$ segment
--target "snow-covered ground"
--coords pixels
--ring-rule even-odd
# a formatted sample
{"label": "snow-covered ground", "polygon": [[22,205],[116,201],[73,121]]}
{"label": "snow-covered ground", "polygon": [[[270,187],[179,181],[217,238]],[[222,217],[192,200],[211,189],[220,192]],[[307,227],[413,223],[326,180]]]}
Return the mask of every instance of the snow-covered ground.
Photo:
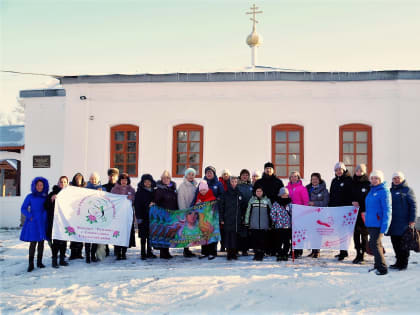
{"label": "snow-covered ground", "polygon": [[[350,259],[338,263],[333,257],[336,252],[321,251],[321,259],[304,258],[293,262],[276,262],[274,257],[268,257],[262,262],[252,262],[252,256],[240,257],[238,261],[228,262],[224,254],[213,261],[183,258],[181,250],[175,250],[175,259],[164,261],[159,259],[143,261],[139,260],[139,249],[129,249],[127,261],[115,261],[114,257],[107,257],[104,261],[88,265],[83,261],[70,261],[70,267],[51,268],[51,251],[46,243],[44,254],[45,269],[36,269],[30,273],[26,273],[28,244],[18,241],[20,230],[0,230],[0,257],[1,277],[0,314],[28,313],[67,314],[103,313],[107,314],[136,313],[170,314],[185,313],[235,313],[239,314],[272,313],[359,313],[363,314],[380,313],[420,313],[420,254],[412,253],[407,271],[391,271],[385,276],[378,276],[367,271],[372,265],[373,258],[368,256],[366,265],[352,265],[351,260],[354,256],[354,251],[350,249]],[[388,264],[395,263],[390,239],[385,237],[386,257]]]}

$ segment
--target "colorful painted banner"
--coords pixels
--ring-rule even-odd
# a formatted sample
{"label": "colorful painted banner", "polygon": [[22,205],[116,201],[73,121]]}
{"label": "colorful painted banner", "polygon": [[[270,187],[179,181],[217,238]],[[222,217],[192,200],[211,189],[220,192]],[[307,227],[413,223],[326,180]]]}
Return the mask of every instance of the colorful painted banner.
{"label": "colorful painted banner", "polygon": [[333,249],[348,250],[353,235],[354,227],[359,209],[352,206],[336,207],[312,207],[292,204],[292,244],[294,249]]}
{"label": "colorful painted banner", "polygon": [[150,223],[150,238],[152,246],[158,248],[182,248],[208,244],[220,241],[220,236],[219,217],[217,205],[217,201],[212,201],[198,204],[190,208],[179,210],[169,210],[156,206],[152,206],[149,213]]}
{"label": "colorful painted banner", "polygon": [[61,191],[57,196],[55,203],[54,220],[52,238],[62,240],[102,244],[110,244],[128,247],[133,217],[133,213],[132,204],[125,195],[118,195],[109,193],[102,191],[69,186]]}

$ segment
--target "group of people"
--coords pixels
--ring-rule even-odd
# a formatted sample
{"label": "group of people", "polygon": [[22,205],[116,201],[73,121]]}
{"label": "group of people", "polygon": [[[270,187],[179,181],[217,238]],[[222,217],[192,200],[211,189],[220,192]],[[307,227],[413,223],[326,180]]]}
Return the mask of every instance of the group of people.
{"label": "group of people", "polygon": [[[157,258],[152,249],[160,250],[160,259],[172,259],[169,248],[152,248],[149,235],[149,208],[154,205],[170,210],[186,209],[199,203],[216,200],[218,206],[221,238],[220,251],[227,251],[227,260],[236,260],[239,254],[246,256],[251,248],[254,253],[254,260],[262,261],[266,255],[276,256],[278,261],[287,261],[291,254],[293,204],[321,207],[353,206],[360,208],[354,230],[354,242],[356,253],[353,263],[358,264],[363,263],[365,254],[369,249],[374,256],[376,274],[383,275],[387,273],[387,267],[382,246],[382,239],[385,234],[390,235],[397,262],[389,267],[401,271],[407,268],[409,251],[405,249],[402,236],[408,227],[414,227],[417,214],[416,200],[413,190],[408,186],[403,173],[397,172],[392,175],[392,188],[388,189],[383,172],[376,170],[368,176],[365,164],[358,164],[352,177],[343,162],[338,162],[334,167],[335,176],[328,191],[326,183],[319,173],[312,173],[309,184],[304,186],[299,172],[295,171],[291,172],[287,186],[275,175],[274,166],[270,161],[264,165],[264,174],[256,172],[252,174],[246,169],[241,170],[239,177],[232,176],[228,170],[223,170],[219,179],[213,166],[205,167],[203,180],[196,180],[196,170],[192,168],[186,169],[182,182],[178,188],[168,171],[164,171],[159,180],[155,181],[151,174],[143,174],[136,190],[131,186],[129,175],[112,168],[108,170],[109,182],[101,186],[98,173],[92,173],[87,184],[82,174],[76,173],[71,182],[66,176],[62,176],[49,194],[49,183],[44,177],[36,177],[31,184],[32,192],[25,198],[21,210],[26,217],[20,237],[22,241],[30,242],[28,273],[34,269],[34,256],[37,247],[37,268],[44,268],[42,261],[44,239],[48,241],[52,251],[52,267],[67,266],[65,258],[67,241],[51,239],[54,215],[54,204],[58,193],[68,185],[102,190],[117,194],[126,195],[133,204],[133,223],[130,234],[130,247],[135,246],[135,233],[134,224],[137,224],[140,241],[141,259]],[[83,243],[70,242],[70,259],[84,259],[89,263],[97,261],[101,251],[108,257],[110,253],[108,246],[95,244],[85,243],[85,258],[82,256]],[[207,258],[212,261],[217,255],[217,242],[202,245],[199,259]],[[114,246],[114,254],[117,260],[126,260],[127,247]],[[196,256],[187,246],[183,252],[184,257],[190,258]],[[308,256],[316,259],[320,257],[320,249],[313,249]],[[336,256],[340,261],[349,256],[347,251],[342,250]],[[294,250],[295,259],[303,256],[303,250]]]}

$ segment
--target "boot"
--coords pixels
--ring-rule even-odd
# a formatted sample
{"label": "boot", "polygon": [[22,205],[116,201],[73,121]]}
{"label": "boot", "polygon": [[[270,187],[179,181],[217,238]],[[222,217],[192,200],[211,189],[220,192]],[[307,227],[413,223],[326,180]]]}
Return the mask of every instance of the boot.
{"label": "boot", "polygon": [[32,272],[34,269],[34,258],[33,256],[29,256],[29,263],[28,267],[27,272]]}
{"label": "boot", "polygon": [[227,252],[227,259],[228,261],[232,260],[232,254],[230,249],[228,249]]}
{"label": "boot", "polygon": [[126,260],[127,259],[126,254],[127,249],[125,246],[123,249],[122,247],[121,254],[121,258],[122,260]]}
{"label": "boot", "polygon": [[40,254],[38,252],[37,259],[37,267],[40,268],[45,268],[45,266],[42,262],[42,255],[38,255]]}
{"label": "boot", "polygon": [[191,252],[189,248],[184,248],[183,256],[187,258],[195,257],[196,256],[195,254]]}
{"label": "boot", "polygon": [[148,250],[147,253],[146,257],[148,258],[152,258],[153,259],[157,258],[157,256],[153,254],[152,250]]}
{"label": "boot", "polygon": [[91,262],[90,250],[86,250],[85,257],[86,255],[86,263],[90,264]]}
{"label": "boot", "polygon": [[52,267],[55,268],[59,268],[57,261],[57,256],[54,257],[53,255],[52,260]]}
{"label": "boot", "polygon": [[364,253],[362,252],[357,252],[357,256],[356,257],[352,262],[354,264],[361,264],[364,260]]}
{"label": "boot", "polygon": [[111,254],[110,253],[109,246],[108,243],[105,247],[106,258],[107,257]]}
{"label": "boot", "polygon": [[59,265],[62,266],[68,266],[68,264],[65,260],[65,254],[66,248],[64,247],[65,248],[60,248],[60,254]]}
{"label": "boot", "polygon": [[340,250],[340,254],[336,257],[338,257],[338,261],[342,261],[343,260],[347,257],[348,257],[348,252],[345,250]]}

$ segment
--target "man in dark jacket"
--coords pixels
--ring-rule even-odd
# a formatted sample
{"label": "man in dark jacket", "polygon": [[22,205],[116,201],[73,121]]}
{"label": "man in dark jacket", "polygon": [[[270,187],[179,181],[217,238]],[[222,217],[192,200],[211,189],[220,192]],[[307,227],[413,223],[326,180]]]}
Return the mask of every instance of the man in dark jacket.
{"label": "man in dark jacket", "polygon": [[261,179],[257,180],[254,186],[255,187],[262,187],[263,190],[265,194],[270,200],[273,203],[276,199],[280,190],[284,185],[281,179],[277,178],[275,174],[274,173],[274,166],[271,162],[267,162],[264,166],[264,173]]}
{"label": "man in dark jacket", "polygon": [[365,201],[366,197],[370,190],[370,182],[368,177],[366,174],[366,164],[361,164],[356,166],[355,173],[353,177],[353,184],[352,188],[353,200],[353,206],[358,207],[359,209],[358,215],[355,226],[354,233],[354,243],[357,255],[353,262],[355,264],[361,264],[364,260],[364,254],[366,251],[368,239],[369,234],[364,222],[364,217],[366,209],[365,205]]}
{"label": "man in dark jacket", "polygon": [[[335,172],[335,177],[331,183],[330,190],[329,207],[352,206],[353,199],[352,186],[353,184],[352,179],[344,163],[343,162],[339,162],[335,164],[334,170]],[[335,256],[340,260],[344,260],[345,257],[348,257],[348,250],[340,250],[339,254]]]}
{"label": "man in dark jacket", "polygon": [[[115,168],[109,168],[107,173],[108,175],[108,183],[104,185],[103,184],[103,188],[108,192],[111,192],[112,189],[115,185],[118,179],[119,175],[119,169]],[[109,246],[107,243],[105,247],[106,256],[109,256],[110,250],[109,251]]]}
{"label": "man in dark jacket", "polygon": [[391,193],[392,199],[392,215],[391,224],[387,234],[391,236],[391,240],[396,257],[396,263],[390,266],[391,269],[403,270],[407,268],[409,256],[409,250],[403,249],[402,236],[409,226],[414,228],[417,215],[417,207],[416,198],[413,190],[408,185],[402,172],[393,173]]}
{"label": "man in dark jacket", "polygon": [[231,175],[230,180],[230,185],[227,185],[228,189],[221,198],[219,203],[220,215],[220,221],[223,228],[225,239],[224,237],[225,244],[227,251],[227,260],[237,259],[237,255],[238,243],[237,244],[238,233],[241,226],[242,217],[242,213],[243,209],[247,206],[243,197],[238,188],[238,178]]}
{"label": "man in dark jacket", "polygon": [[[284,185],[281,179],[277,178],[274,172],[274,166],[271,162],[267,162],[264,166],[264,172],[261,179],[256,181],[254,187],[254,192],[257,187],[262,187],[265,195],[270,199],[271,203],[273,203],[276,201],[278,194],[280,190]],[[274,231],[270,230],[268,233],[267,244],[267,252],[272,256],[276,256],[275,243],[275,238]]]}

